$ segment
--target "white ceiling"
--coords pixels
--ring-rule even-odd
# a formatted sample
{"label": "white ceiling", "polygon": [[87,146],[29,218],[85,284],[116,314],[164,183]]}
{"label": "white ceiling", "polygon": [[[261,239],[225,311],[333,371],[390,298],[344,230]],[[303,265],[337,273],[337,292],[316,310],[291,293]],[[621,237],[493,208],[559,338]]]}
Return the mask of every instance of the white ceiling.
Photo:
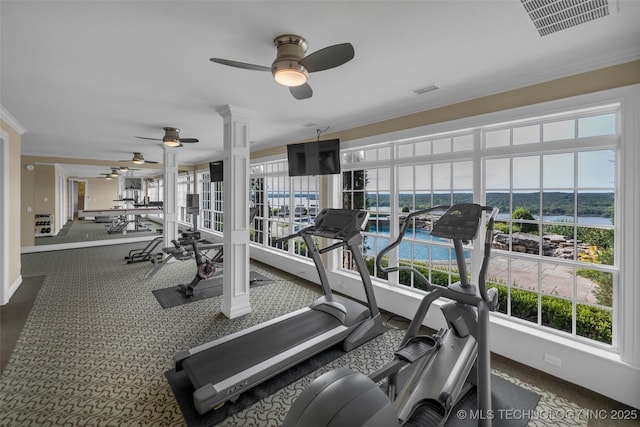
{"label": "white ceiling", "polygon": [[[222,120],[215,110],[229,104],[254,111],[249,131],[253,150],[295,142],[316,136],[316,129],[330,126],[335,131],[640,58],[640,0],[619,0],[612,2],[612,15],[543,37],[539,36],[519,0],[375,1],[16,1],[1,0],[0,5],[0,104],[27,130],[22,137],[22,154],[118,161],[132,157],[134,151],[143,152],[148,160],[162,161],[161,144],[133,138],[139,136],[162,138],[164,125],[181,128],[181,137],[200,138],[200,142],[179,148],[178,160],[184,164],[202,163],[220,156],[223,135]],[[215,56],[269,67],[275,56],[274,37],[290,32],[307,38],[310,53],[333,44],[352,42],[356,58],[341,67],[309,75],[314,97],[296,101],[285,87],[278,85],[269,73],[231,68],[208,61]],[[418,96],[412,90],[434,83],[441,89]]]}

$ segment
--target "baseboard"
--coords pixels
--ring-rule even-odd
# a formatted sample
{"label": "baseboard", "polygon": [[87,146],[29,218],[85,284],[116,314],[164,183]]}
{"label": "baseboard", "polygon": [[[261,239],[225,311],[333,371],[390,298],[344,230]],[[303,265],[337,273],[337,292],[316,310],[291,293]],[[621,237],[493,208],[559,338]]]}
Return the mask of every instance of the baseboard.
{"label": "baseboard", "polygon": [[6,294],[4,294],[4,300],[0,301],[0,305],[4,305],[8,303],[13,295],[17,290],[22,283],[22,277],[23,276],[19,275],[16,279],[10,286],[7,290]]}

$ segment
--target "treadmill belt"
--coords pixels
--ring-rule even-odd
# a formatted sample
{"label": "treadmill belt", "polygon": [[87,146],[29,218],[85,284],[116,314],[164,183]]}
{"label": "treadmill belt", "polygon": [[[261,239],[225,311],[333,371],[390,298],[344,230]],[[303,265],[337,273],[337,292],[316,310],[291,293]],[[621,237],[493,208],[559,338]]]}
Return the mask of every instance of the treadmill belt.
{"label": "treadmill belt", "polygon": [[168,370],[165,374],[177,401],[187,426],[192,427],[210,427],[222,422],[226,418],[239,412],[294,382],[346,354],[340,344],[333,346],[279,374],[248,390],[241,394],[236,402],[227,402],[219,409],[210,411],[204,414],[198,414],[193,404],[193,387],[184,371]]}
{"label": "treadmill belt", "polygon": [[315,310],[309,310],[298,315],[257,330],[193,355],[183,361],[183,367],[196,390],[209,383],[214,384],[281,353],[303,342],[341,325],[340,321],[329,314]]}

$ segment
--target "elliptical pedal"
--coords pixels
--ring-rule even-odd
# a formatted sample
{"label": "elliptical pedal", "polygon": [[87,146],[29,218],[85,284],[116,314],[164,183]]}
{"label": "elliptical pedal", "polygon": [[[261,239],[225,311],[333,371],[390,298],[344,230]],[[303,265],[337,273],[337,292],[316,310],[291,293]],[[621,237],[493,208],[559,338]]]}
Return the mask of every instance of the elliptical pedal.
{"label": "elliptical pedal", "polygon": [[436,426],[443,426],[446,420],[445,416],[446,412],[442,405],[433,400],[430,399],[425,401],[417,407],[403,425],[403,427],[413,427]]}
{"label": "elliptical pedal", "polygon": [[396,357],[409,363],[413,363],[420,358],[434,353],[440,346],[441,338],[444,331],[441,329],[437,334],[430,336],[417,336],[410,339],[408,343],[403,346],[394,353]]}

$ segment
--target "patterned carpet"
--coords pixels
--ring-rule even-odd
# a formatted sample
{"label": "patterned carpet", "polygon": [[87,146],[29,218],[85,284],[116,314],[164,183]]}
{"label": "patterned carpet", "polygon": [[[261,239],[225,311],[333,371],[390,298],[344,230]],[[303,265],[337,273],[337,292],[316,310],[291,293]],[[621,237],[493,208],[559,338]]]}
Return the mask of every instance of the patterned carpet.
{"label": "patterned carpet", "polygon": [[[142,245],[130,244],[22,255],[23,277],[47,275],[44,283],[0,381],[0,426],[86,425],[127,426],[182,426],[185,422],[163,373],[172,367],[172,357],[177,352],[217,338],[307,305],[318,296],[317,289],[301,285],[260,265],[251,268],[275,282],[251,290],[252,312],[240,319],[230,320],[220,314],[221,296],[164,310],[158,304],[151,291],[189,280],[194,272],[194,261],[175,262],[166,266],[153,278],[145,280],[141,278],[148,267],[146,263],[127,265],[123,259],[129,250]],[[316,377],[330,369],[345,365],[364,373],[371,373],[389,358],[403,334],[402,330],[392,329],[387,333],[224,421],[219,426],[280,426],[294,398]],[[543,396],[537,410],[579,409],[576,405],[523,383]],[[556,420],[552,422],[530,421],[531,426],[564,426],[587,425],[585,420]]]}
{"label": "patterned carpet", "polygon": [[35,239],[35,246],[76,242],[81,242],[101,240],[108,240],[126,238],[137,236],[150,236],[157,235],[156,230],[163,226],[151,221],[143,221],[144,226],[150,230],[146,231],[128,231],[126,235],[121,232],[117,233],[109,234],[108,231],[111,225],[110,223],[102,223],[89,220],[73,220],[67,222],[60,230],[56,236],[40,237]]}

